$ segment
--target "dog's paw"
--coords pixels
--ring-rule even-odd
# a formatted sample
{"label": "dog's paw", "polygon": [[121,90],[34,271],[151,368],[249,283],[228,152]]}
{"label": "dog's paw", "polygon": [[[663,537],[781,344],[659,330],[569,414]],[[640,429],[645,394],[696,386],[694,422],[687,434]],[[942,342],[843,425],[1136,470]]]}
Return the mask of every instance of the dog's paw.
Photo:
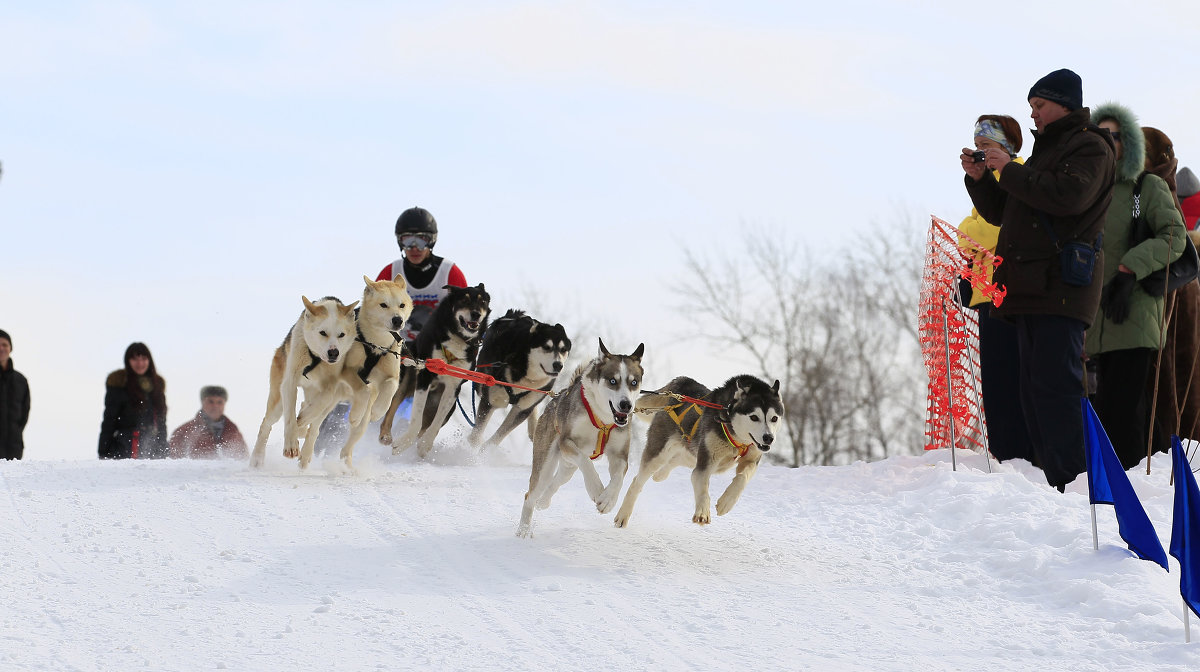
{"label": "dog's paw", "polygon": [[390,432],[385,432],[381,431],[379,435],[378,440],[380,444],[385,446],[389,446],[393,445],[393,438]]}
{"label": "dog's paw", "polygon": [[628,524],[629,516],[620,511],[614,519],[614,526],[618,528],[625,528]]}
{"label": "dog's paw", "polygon": [[283,456],[286,458],[293,459],[298,457],[300,453],[299,446],[292,446],[290,447],[285,447],[283,451]]}
{"label": "dog's paw", "polygon": [[550,507],[551,501],[551,495],[545,495],[539,500],[534,504],[535,509],[540,510],[544,510]]}
{"label": "dog's paw", "polygon": [[697,512],[693,517],[692,522],[702,525],[706,525],[710,523],[710,514],[707,510],[703,512]]}
{"label": "dog's paw", "polygon": [[532,538],[532,524],[522,524],[517,527],[516,536],[522,538]]}
{"label": "dog's paw", "polygon": [[737,500],[737,498],[727,493],[719,498],[716,505],[716,512],[718,516],[723,516],[729,512],[733,507]]}
{"label": "dog's paw", "polygon": [[598,512],[602,514],[607,514],[616,504],[619,492],[612,492],[607,488],[602,491],[595,501]]}

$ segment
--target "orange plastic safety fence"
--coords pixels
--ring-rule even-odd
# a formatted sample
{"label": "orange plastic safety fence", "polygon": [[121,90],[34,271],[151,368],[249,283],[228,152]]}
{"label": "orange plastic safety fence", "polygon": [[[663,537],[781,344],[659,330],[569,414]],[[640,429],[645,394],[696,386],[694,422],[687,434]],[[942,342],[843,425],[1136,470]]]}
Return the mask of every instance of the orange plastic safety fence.
{"label": "orange plastic safety fence", "polygon": [[[925,436],[927,450],[953,446],[979,451],[986,450],[986,425],[980,392],[978,324],[976,311],[964,309],[959,290],[959,278],[966,279],[972,286],[996,305],[1003,303],[1005,290],[988,280],[992,270],[1003,261],[942,219],[931,217],[918,312],[920,344],[928,378],[928,400]],[[964,254],[963,248],[972,249],[972,255]]]}

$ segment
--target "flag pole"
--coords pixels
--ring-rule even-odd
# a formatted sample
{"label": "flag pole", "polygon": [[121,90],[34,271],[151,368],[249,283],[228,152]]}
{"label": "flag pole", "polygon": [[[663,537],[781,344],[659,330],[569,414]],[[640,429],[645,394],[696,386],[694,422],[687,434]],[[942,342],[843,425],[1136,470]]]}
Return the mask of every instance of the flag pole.
{"label": "flag pole", "polygon": [[1183,604],[1185,631],[1185,643],[1190,643],[1190,609],[1186,601],[1181,599]]}
{"label": "flag pole", "polygon": [[1094,550],[1098,551],[1098,538],[1097,527],[1096,504],[1092,503],[1090,507],[1091,511],[1091,516],[1093,539]]}

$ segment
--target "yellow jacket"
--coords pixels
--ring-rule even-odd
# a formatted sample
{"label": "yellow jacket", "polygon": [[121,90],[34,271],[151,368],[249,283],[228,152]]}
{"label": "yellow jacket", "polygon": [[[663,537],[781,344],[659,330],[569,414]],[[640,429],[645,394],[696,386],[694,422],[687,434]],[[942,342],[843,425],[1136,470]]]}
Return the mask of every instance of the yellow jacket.
{"label": "yellow jacket", "polygon": [[[959,237],[959,245],[964,254],[972,259],[972,264],[976,266],[985,266],[983,250],[994,253],[996,249],[1000,227],[987,222],[973,207],[971,214],[962,221],[958,227],[959,231],[965,234],[978,243],[982,247],[976,247],[969,239]],[[972,287],[971,297],[963,297],[969,307],[990,301],[987,297],[981,293],[979,289]],[[991,284],[993,268],[987,266],[986,274],[987,281]],[[999,183],[999,175],[998,171],[992,171],[995,178]],[[1013,160],[1019,164],[1023,164],[1023,159],[1018,157]]]}

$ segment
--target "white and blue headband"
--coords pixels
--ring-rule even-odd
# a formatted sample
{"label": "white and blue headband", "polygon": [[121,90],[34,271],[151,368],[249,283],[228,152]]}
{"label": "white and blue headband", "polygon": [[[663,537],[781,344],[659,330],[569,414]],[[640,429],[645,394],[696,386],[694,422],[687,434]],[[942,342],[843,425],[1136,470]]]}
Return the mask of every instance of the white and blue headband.
{"label": "white and blue headband", "polygon": [[973,137],[982,137],[994,141],[1003,146],[1010,156],[1015,156],[1012,145],[1006,136],[1001,126],[995,121],[989,119],[985,119],[975,123],[974,133]]}

